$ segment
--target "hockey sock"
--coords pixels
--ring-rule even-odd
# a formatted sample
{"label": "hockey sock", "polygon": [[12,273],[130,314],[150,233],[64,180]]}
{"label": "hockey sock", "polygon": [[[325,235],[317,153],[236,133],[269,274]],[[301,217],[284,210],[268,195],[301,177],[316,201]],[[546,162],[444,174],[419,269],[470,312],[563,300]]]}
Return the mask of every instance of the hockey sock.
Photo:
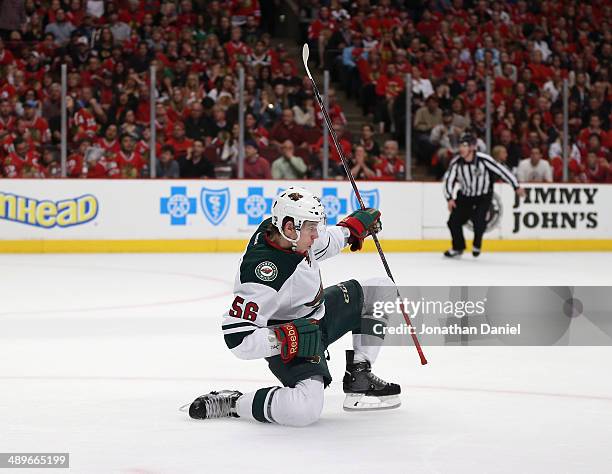
{"label": "hockey sock", "polygon": [[250,392],[245,394],[238,399],[236,403],[236,411],[241,418],[247,418],[262,422],[271,422],[269,414],[271,403],[271,398],[274,392],[281,387],[266,387],[258,390],[254,392]]}
{"label": "hockey sock", "polygon": [[354,362],[363,362],[368,361],[372,364],[374,363],[380,351],[383,342],[381,338],[375,336],[359,334],[353,334]]}
{"label": "hockey sock", "polygon": [[364,292],[364,299],[361,317],[361,324],[359,330],[353,331],[354,362],[359,362],[368,361],[373,365],[380,351],[384,338],[389,318],[389,314],[380,311],[380,307],[384,308],[386,302],[394,302],[397,297],[396,288],[392,281],[387,278],[376,278],[368,280],[361,284]]}
{"label": "hockey sock", "polygon": [[322,409],[324,385],[321,377],[314,377],[298,382],[295,387],[269,387],[245,394],[238,399],[236,406],[238,415],[242,418],[250,419],[266,423],[275,423],[287,426],[305,426],[314,422],[319,418]]}

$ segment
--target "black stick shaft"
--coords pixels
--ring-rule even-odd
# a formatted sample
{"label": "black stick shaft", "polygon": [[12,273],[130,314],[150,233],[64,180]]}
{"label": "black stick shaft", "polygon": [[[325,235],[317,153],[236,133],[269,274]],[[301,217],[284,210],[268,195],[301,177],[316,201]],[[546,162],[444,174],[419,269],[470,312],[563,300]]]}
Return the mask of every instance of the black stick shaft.
{"label": "black stick shaft", "polygon": [[[366,208],[358,189],[354,177],[353,177],[347,160],[340,146],[338,138],[335,131],[330,117],[324,104],[320,93],[314,80],[309,73],[309,77],[311,81],[314,93],[317,101],[323,114],[325,122],[333,141],[347,176],[350,181],[355,194],[362,209]],[[393,276],[377,236],[375,233],[371,233],[372,237],[388,277],[395,283]],[[414,331],[410,331],[412,339],[420,358],[422,365],[428,364],[417,337]],[[412,327],[409,317],[402,307],[404,319],[408,326]],[[398,297],[400,297],[399,290],[397,290]],[[304,67],[308,68],[306,62]]]}
{"label": "black stick shaft", "polygon": [[[366,208],[348,164],[348,162],[339,144],[338,138],[332,124],[331,119],[323,103],[322,98],[314,80],[313,79],[312,84],[316,97],[321,109],[328,129],[340,158],[345,171],[350,181],[359,203],[362,209]],[[395,282],[391,271],[376,234],[371,234],[374,241],[386,272],[390,279]]]}

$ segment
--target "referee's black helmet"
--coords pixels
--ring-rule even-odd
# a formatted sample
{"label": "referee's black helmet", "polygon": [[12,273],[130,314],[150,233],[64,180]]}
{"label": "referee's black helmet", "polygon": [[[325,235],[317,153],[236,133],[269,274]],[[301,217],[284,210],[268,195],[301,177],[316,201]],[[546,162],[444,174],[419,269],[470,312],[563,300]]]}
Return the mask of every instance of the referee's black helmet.
{"label": "referee's black helmet", "polygon": [[461,136],[459,144],[463,144],[472,145],[476,145],[477,141],[476,137],[470,133],[465,133]]}

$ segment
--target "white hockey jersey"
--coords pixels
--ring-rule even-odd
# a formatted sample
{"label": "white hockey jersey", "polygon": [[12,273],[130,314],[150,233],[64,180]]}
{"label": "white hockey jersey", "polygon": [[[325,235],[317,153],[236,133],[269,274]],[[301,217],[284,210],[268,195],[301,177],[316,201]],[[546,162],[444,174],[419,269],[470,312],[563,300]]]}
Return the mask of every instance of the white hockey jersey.
{"label": "white hockey jersey", "polygon": [[242,359],[254,359],[268,357],[278,354],[278,347],[274,349],[269,337],[271,331],[267,328],[292,320],[305,317],[320,319],[325,315],[325,307],[323,299],[323,288],[318,261],[337,255],[346,246],[346,237],[343,227],[331,226],[324,229],[307,254],[300,254],[282,248],[267,238],[266,230],[272,219],[266,219],[259,227],[250,240],[246,250],[240,261],[240,268],[236,276],[234,286],[234,297],[229,309],[223,316],[222,326],[225,342],[235,355]]}

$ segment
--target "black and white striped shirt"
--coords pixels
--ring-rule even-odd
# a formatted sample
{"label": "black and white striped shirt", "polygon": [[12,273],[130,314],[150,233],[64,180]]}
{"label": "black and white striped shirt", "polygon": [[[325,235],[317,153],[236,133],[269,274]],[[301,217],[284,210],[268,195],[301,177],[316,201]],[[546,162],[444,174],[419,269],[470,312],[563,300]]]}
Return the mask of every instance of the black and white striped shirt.
{"label": "black and white striped shirt", "polygon": [[451,162],[444,178],[444,193],[447,200],[453,199],[453,191],[458,182],[461,192],[464,196],[473,197],[484,195],[492,192],[493,184],[498,176],[516,189],[518,188],[519,184],[515,176],[505,167],[494,160],[494,158],[487,154],[479,152],[475,152],[474,159],[470,162],[465,161],[461,156],[456,156]]}

